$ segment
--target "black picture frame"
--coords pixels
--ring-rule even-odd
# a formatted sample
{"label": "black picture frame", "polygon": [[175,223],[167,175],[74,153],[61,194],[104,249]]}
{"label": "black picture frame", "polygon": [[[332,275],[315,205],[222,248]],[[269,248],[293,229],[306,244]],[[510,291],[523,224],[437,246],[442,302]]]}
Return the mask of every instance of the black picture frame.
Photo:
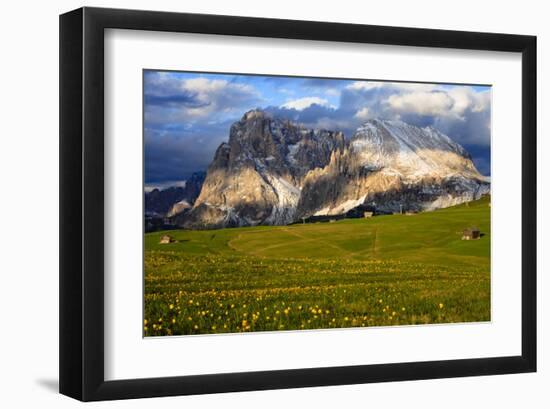
{"label": "black picture frame", "polygon": [[[60,364],[60,393],[78,399],[88,401],[319,386],[532,372],[536,371],[536,41],[534,36],[393,27],[211,15],[91,8],[85,7],[60,15]],[[522,250],[522,336],[522,355],[484,358],[317,368],[106,381],[104,377],[104,77],[104,29],[120,29],[161,31],[359,43],[515,52],[522,55]]]}

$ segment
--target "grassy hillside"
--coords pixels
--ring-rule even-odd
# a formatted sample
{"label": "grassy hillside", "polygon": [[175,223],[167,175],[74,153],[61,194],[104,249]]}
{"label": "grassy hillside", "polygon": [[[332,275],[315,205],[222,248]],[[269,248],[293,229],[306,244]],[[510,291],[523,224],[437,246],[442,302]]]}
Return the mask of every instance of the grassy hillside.
{"label": "grassy hillside", "polygon": [[[269,227],[265,226],[204,231],[182,230],[145,234],[145,335],[193,334],[269,330],[279,330],[455,322],[490,321],[490,216],[489,197],[468,204],[421,214],[382,216],[366,219],[351,219],[327,223]],[[461,241],[462,229],[476,225],[483,234],[481,240]],[[160,236],[170,234],[178,242],[159,245]]]}

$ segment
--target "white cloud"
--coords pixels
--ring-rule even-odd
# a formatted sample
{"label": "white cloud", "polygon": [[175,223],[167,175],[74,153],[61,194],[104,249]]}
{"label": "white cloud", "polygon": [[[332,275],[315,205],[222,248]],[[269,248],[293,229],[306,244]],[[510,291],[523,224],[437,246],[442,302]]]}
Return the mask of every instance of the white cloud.
{"label": "white cloud", "polygon": [[412,92],[408,93],[391,95],[386,102],[392,109],[398,113],[414,113],[422,115],[445,115],[449,113],[454,104],[454,100],[446,92],[427,92],[421,91],[419,92]]}
{"label": "white cloud", "polygon": [[279,92],[286,94],[295,94],[295,90],[286,88],[278,88]]}
{"label": "white cloud", "polygon": [[455,118],[455,120],[464,120],[467,113],[483,113],[490,110],[491,98],[490,90],[479,92],[475,92],[473,88],[466,86],[461,86],[446,90],[441,90],[428,92],[420,91],[397,93],[390,95],[384,102],[390,110],[397,114],[407,114],[428,115],[438,117],[439,119],[448,118]]}
{"label": "white cloud", "polygon": [[174,77],[168,73],[162,72],[147,78],[148,92],[152,95],[160,97],[175,95],[187,95],[192,102],[187,105],[183,104],[172,109],[151,106],[146,114],[149,120],[161,122],[173,121],[171,122],[192,121],[206,119],[213,114],[222,114],[216,116],[216,120],[224,120],[229,114],[239,114],[253,106],[260,105],[263,101],[260,94],[254,87],[247,84],[235,83],[221,79],[210,79],[203,77],[199,77],[188,79]]}
{"label": "white cloud", "polygon": [[204,117],[214,112],[229,112],[234,110],[237,106],[240,108],[239,102],[250,100],[260,96],[251,85],[231,83],[225,80],[210,80],[206,78],[199,77],[182,81],[181,87],[183,91],[194,93],[197,100],[205,105],[195,108],[189,108],[185,111],[192,117]]}
{"label": "white cloud", "polygon": [[458,87],[449,91],[449,94],[454,100],[453,112],[459,115],[463,115],[464,112],[469,109],[473,112],[481,112],[489,109],[491,100],[491,94],[489,90],[482,92],[476,92],[470,87]]}
{"label": "white cloud", "polygon": [[[477,93],[471,86],[444,87],[439,84],[409,83],[401,83],[366,81],[356,81],[346,86],[347,90],[357,95],[355,100],[357,112],[355,116],[362,119],[368,114],[372,117],[378,115],[397,118],[403,114],[412,114],[442,118],[455,118],[455,120],[463,120],[468,113],[482,113],[490,109],[491,99],[490,90]],[[369,108],[369,111],[362,112],[362,108]],[[370,94],[371,90],[376,90],[376,94]]]}
{"label": "white cloud", "polygon": [[356,112],[354,116],[358,119],[362,121],[364,121],[370,118],[370,111],[368,107],[363,107]]}
{"label": "white cloud", "polygon": [[336,118],[324,117],[319,117],[315,122],[311,123],[306,123],[306,126],[317,129],[334,130],[341,130],[346,129],[349,125],[349,121],[344,119],[345,120],[340,120]]}
{"label": "white cloud", "polygon": [[334,108],[327,99],[316,97],[304,97],[299,99],[291,100],[287,101],[285,104],[281,105],[281,108],[291,109],[295,109],[299,111],[303,110],[309,107],[314,104],[326,107]]}
{"label": "white cloud", "polygon": [[324,92],[326,95],[336,97],[340,96],[341,91],[335,88],[327,88]]}
{"label": "white cloud", "polygon": [[239,91],[243,93],[248,93],[252,94],[256,93],[255,88],[247,84],[231,83],[225,80],[216,79],[210,80],[206,78],[199,77],[182,81],[182,89],[184,90],[197,92],[199,95],[206,96],[213,93],[216,93],[230,89],[234,91]]}
{"label": "white cloud", "polygon": [[389,89],[397,91],[406,91],[410,92],[415,91],[422,91],[427,92],[439,89],[439,84],[410,83],[388,82],[358,81],[356,81],[346,87],[347,89],[359,91],[367,91],[375,89]]}

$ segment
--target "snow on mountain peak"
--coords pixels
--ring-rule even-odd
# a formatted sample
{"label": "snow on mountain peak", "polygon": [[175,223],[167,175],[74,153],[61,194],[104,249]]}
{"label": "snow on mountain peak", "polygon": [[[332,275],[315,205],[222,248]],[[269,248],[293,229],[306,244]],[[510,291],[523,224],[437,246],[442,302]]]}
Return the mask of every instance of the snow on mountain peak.
{"label": "snow on mountain peak", "polygon": [[441,176],[459,173],[466,173],[471,176],[481,176],[475,168],[468,153],[448,136],[431,126],[422,128],[397,120],[389,120],[373,119],[366,122],[357,129],[350,142],[351,148],[363,164],[368,167],[385,168],[388,172],[401,174],[408,178],[415,178],[426,175]]}

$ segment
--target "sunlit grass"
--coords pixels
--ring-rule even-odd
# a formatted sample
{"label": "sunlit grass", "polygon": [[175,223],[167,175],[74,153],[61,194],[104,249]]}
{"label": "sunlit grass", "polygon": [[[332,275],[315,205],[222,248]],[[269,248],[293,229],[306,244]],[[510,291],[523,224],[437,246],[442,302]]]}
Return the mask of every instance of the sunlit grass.
{"label": "sunlit grass", "polygon": [[[414,216],[389,216],[366,220],[350,220],[328,224],[228,229],[213,231],[180,231],[170,232],[179,242],[163,245],[158,244],[160,233],[146,234],[145,269],[145,309],[143,327],[145,336],[288,330],[485,321],[490,320],[490,253],[489,208],[486,199],[475,204]],[[460,230],[472,224],[478,225],[485,234],[480,241],[466,242],[460,241]]]}

